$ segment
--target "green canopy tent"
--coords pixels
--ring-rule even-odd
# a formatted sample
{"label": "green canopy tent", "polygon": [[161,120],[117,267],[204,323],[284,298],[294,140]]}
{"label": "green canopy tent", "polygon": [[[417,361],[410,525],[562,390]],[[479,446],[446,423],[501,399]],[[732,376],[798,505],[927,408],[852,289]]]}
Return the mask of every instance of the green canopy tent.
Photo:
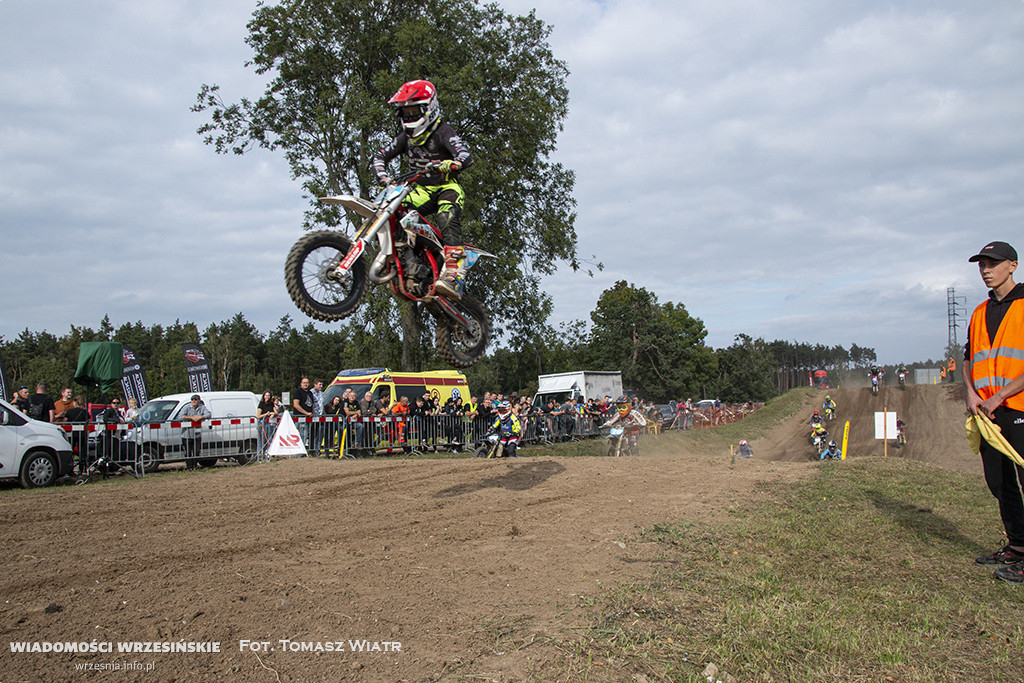
{"label": "green canopy tent", "polygon": [[75,376],[75,381],[87,387],[97,387],[102,393],[106,393],[113,387],[120,383],[123,375],[123,351],[121,343],[111,342],[83,342],[80,347],[78,365]]}

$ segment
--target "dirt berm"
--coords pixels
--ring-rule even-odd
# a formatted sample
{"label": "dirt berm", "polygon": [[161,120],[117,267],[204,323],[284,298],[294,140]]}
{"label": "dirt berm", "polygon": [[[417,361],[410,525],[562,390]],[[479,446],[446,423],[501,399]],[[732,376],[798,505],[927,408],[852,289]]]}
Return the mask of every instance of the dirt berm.
{"label": "dirt berm", "polygon": [[[0,608],[0,678],[4,681],[364,681],[522,681],[535,671],[542,680],[566,680],[556,641],[573,642],[585,620],[584,606],[623,583],[643,580],[658,563],[658,547],[638,535],[655,524],[683,520],[715,524],[783,482],[797,481],[821,467],[811,460],[804,421],[817,397],[805,399],[806,409],[754,443],[756,458],[734,462],[724,453],[669,452],[673,437],[645,438],[641,458],[524,457],[516,461],[456,460],[291,460],[268,465],[224,466],[194,473],[166,472],[137,481],[128,478],[27,492],[0,488],[4,558],[3,599]],[[872,413],[885,405],[902,413],[910,426],[910,445],[898,455],[969,471],[973,461],[964,444],[960,403],[946,400],[943,387],[916,387],[871,397],[868,391],[836,391],[841,420],[851,419],[851,458],[882,453],[871,433]]]}

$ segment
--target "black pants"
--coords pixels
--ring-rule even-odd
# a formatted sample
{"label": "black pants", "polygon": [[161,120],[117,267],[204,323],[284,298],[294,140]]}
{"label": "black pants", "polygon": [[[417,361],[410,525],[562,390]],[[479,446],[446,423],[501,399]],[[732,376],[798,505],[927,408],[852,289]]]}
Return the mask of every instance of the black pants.
{"label": "black pants", "polygon": [[183,435],[182,439],[183,449],[186,461],[186,470],[194,470],[197,466],[197,461],[201,453],[201,445],[202,439],[201,434],[196,434],[191,436]]}
{"label": "black pants", "polygon": [[[985,479],[990,491],[997,500],[1001,517],[1009,544],[1018,547],[1024,547],[1024,493],[1021,486],[1024,481],[1024,469],[1013,462],[1007,457],[991,446],[983,438],[980,451],[982,459]],[[1024,412],[1016,411],[1001,407],[994,412],[995,422],[1002,430],[1002,434],[1018,453],[1024,454]]]}

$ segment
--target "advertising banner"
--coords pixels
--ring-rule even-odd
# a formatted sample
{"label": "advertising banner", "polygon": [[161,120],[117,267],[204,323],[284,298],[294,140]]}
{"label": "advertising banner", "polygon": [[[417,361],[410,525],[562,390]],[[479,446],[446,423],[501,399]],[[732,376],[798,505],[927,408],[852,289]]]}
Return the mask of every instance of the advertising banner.
{"label": "advertising banner", "polygon": [[199,345],[192,343],[183,343],[182,345],[189,385],[189,390],[194,393],[208,392],[212,390],[212,382],[207,357]]}
{"label": "advertising banner", "polygon": [[140,409],[148,400],[148,391],[143,371],[134,351],[126,345],[122,344],[123,373],[121,383],[126,400],[134,397]]}

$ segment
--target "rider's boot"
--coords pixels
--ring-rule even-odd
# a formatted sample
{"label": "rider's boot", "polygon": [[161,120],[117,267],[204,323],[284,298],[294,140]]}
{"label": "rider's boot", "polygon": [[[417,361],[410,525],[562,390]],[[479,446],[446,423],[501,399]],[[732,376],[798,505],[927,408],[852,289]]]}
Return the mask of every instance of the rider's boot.
{"label": "rider's boot", "polygon": [[465,249],[461,246],[446,246],[444,248],[444,266],[435,284],[435,290],[439,293],[455,300],[461,300],[464,280],[466,271],[465,262]]}

